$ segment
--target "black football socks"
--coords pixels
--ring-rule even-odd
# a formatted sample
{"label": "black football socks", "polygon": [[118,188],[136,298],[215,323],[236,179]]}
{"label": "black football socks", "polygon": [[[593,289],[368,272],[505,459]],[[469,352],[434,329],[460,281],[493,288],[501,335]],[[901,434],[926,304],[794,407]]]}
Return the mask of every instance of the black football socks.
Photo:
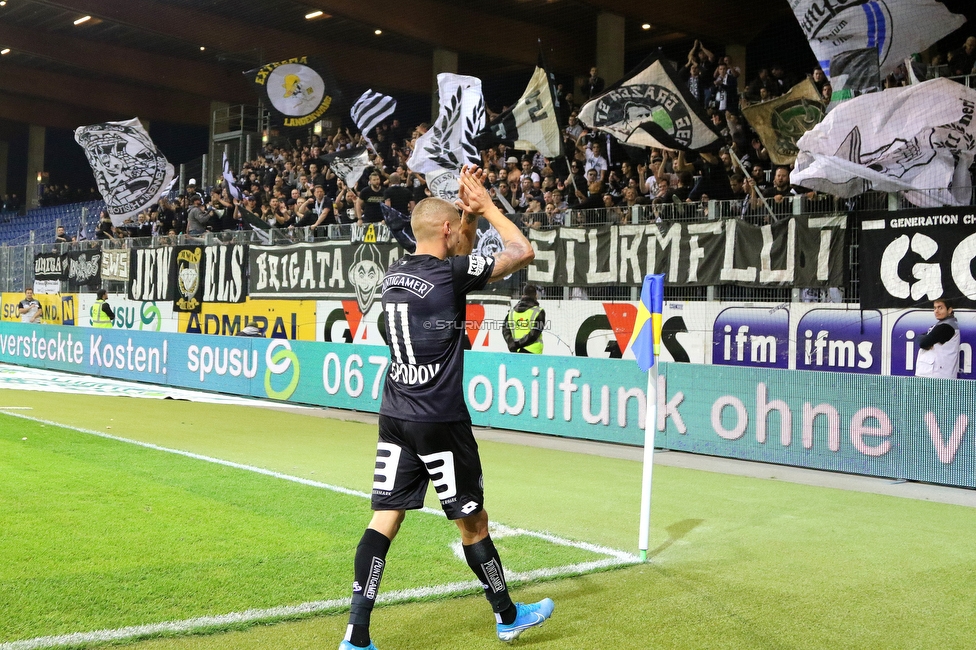
{"label": "black football socks", "polygon": [[509,595],[500,558],[490,536],[470,545],[463,545],[464,556],[469,566],[481,582],[486,597],[496,615],[497,622],[507,625],[513,623],[517,615],[517,610]]}
{"label": "black football socks", "polygon": [[386,560],[386,556],[392,541],[381,533],[372,529],[366,529],[357,547],[354,564],[354,578],[351,608],[346,636],[346,640],[358,647],[368,647],[371,641],[369,632],[370,618],[378,593],[380,583]]}

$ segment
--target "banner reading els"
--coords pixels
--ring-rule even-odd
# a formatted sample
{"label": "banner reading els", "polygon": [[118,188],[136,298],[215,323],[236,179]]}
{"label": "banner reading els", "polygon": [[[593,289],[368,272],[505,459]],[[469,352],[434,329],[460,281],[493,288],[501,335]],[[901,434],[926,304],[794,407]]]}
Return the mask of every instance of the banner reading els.
{"label": "banner reading els", "polygon": [[864,216],[861,226],[860,253],[860,294],[862,305],[869,308],[929,306],[935,298],[948,298],[957,307],[976,308],[976,278],[973,271],[973,262],[976,257],[976,209],[969,207],[919,210],[906,217],[904,211],[893,217],[891,213],[875,213]]}

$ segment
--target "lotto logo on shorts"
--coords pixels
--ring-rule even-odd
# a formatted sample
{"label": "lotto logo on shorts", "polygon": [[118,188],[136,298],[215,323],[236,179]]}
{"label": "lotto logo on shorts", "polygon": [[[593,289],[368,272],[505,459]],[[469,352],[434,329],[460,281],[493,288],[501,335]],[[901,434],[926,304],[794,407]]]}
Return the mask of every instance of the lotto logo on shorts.
{"label": "lotto logo on shorts", "polygon": [[470,515],[473,512],[478,508],[479,504],[473,501],[470,501],[463,506],[460,511],[466,515]]}
{"label": "lotto logo on shorts", "polygon": [[480,276],[483,272],[488,263],[487,258],[479,255],[471,255],[469,258],[469,262],[468,273],[473,276]]}

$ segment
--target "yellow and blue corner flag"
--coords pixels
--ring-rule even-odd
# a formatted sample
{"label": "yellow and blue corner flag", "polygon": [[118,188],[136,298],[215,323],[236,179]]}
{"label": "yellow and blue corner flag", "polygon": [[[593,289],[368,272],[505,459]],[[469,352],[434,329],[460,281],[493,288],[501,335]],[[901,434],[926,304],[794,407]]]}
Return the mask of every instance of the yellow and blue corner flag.
{"label": "yellow and blue corner flag", "polygon": [[641,371],[646,372],[654,365],[655,359],[659,352],[663,313],[663,302],[664,274],[649,274],[644,277],[636,321],[630,347],[634,353]]}

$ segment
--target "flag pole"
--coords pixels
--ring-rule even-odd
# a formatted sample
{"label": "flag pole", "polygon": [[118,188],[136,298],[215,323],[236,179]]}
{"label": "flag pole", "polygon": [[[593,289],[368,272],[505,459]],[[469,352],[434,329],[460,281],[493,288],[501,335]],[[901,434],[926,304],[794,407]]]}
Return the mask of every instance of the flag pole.
{"label": "flag pole", "polygon": [[657,390],[658,366],[655,362],[648,373],[648,379],[646,397],[642,483],[639,537],[640,562],[646,562],[649,545],[650,520],[653,462],[655,438],[657,423]]}

